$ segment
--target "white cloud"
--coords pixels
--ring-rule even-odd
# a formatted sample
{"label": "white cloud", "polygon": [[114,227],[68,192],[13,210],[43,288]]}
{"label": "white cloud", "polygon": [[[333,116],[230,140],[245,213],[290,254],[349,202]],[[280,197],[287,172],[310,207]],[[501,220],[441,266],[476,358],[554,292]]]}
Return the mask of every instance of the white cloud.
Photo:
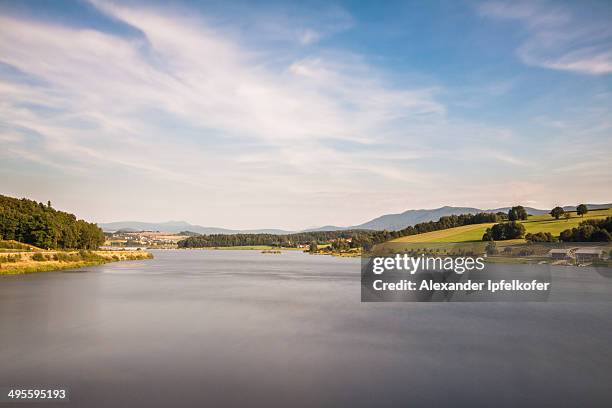
{"label": "white cloud", "polygon": [[609,25],[609,16],[600,16],[585,21],[569,10],[553,2],[530,1],[510,2],[493,1],[480,4],[478,10],[483,15],[491,18],[520,21],[525,26],[529,34],[527,38],[517,51],[519,58],[526,64],[545,68],[575,72],[594,75],[612,74],[612,31]]}
{"label": "white cloud", "polygon": [[602,47],[598,46],[590,47],[586,47],[573,51],[568,52],[558,57],[542,58],[534,57],[534,51],[532,47],[525,47],[521,49],[520,54],[525,62],[553,69],[572,71],[596,75],[599,74],[607,74],[612,73],[612,49],[610,45]]}
{"label": "white cloud", "polygon": [[488,1],[480,4],[479,9],[480,13],[485,16],[503,19],[510,19],[519,20],[524,22],[531,27],[538,29],[545,27],[556,27],[566,23],[570,20],[570,16],[565,10],[545,5],[541,2],[535,1]]}
{"label": "white cloud", "polygon": [[[144,7],[133,8],[96,1],[95,5],[119,22],[133,27],[138,34],[122,35],[5,15],[0,16],[0,61],[33,78],[33,83],[0,76],[0,139],[7,148],[0,150],[0,172],[7,163],[35,163],[50,169],[37,175],[42,179],[61,173],[53,182],[61,184],[68,194],[67,209],[75,194],[90,202],[84,215],[107,220],[136,217],[122,209],[136,208],[140,219],[183,218],[203,224],[243,228],[270,226],[293,228],[328,223],[351,225],[385,211],[449,204],[449,196],[466,199],[465,184],[493,185],[492,178],[506,176],[489,171],[473,176],[477,166],[495,166],[495,161],[503,161],[511,168],[532,170],[525,164],[529,151],[516,158],[517,134],[507,129],[448,118],[447,108],[441,101],[447,91],[438,85],[399,83],[361,56],[337,50],[296,46],[296,41],[313,45],[331,33],[329,28],[305,24],[285,31],[304,35],[285,48],[258,49],[198,18]],[[479,187],[470,204],[487,198],[487,190]],[[114,206],[100,204],[112,197],[131,197]],[[495,185],[509,198],[512,192],[503,188],[503,180]],[[98,191],[96,183],[106,183],[109,192]],[[147,197],[145,208],[141,204],[141,197]]]}
{"label": "white cloud", "polygon": [[[285,66],[268,67],[259,51],[245,47],[194,17],[188,19],[146,8],[137,9],[96,2],[96,6],[114,18],[137,29],[142,36],[124,36],[4,15],[0,17],[0,61],[38,80],[36,85],[0,78],[0,90],[3,94],[0,116],[5,125],[0,134],[16,145],[0,154],[71,172],[101,173],[106,169],[145,175],[154,180],[167,180],[197,187],[202,195],[226,194],[256,200],[281,194],[287,183],[312,184],[312,190],[341,188],[359,183],[361,175],[368,174],[387,180],[408,180],[410,173],[386,164],[375,165],[354,159],[355,153],[329,146],[328,142],[369,144],[386,142],[402,128],[389,128],[389,121],[409,122],[414,115],[444,115],[444,107],[435,100],[435,90],[398,88],[387,84],[384,75],[356,56],[329,52],[293,61]],[[36,141],[15,138],[21,134],[36,135]],[[189,126],[189,137],[172,127]],[[254,162],[242,157],[259,157]]]}
{"label": "white cloud", "polygon": [[[102,130],[108,131],[108,138],[121,131],[122,142],[126,135],[144,141],[147,132],[154,131],[138,114],[151,110],[164,111],[196,126],[221,132],[227,136],[254,137],[271,144],[299,146],[302,140],[338,139],[368,141],[389,118],[405,117],[422,112],[442,113],[443,108],[428,90],[393,90],[377,80],[355,74],[370,74],[366,65],[350,69],[340,61],[318,60],[317,67],[328,76],[304,76],[295,63],[286,72],[263,69],[256,56],[202,25],[146,10],[126,8],[105,3],[96,3],[104,11],[142,31],[146,38],[124,38],[96,31],[76,29],[6,17],[0,18],[3,28],[0,38],[2,61],[49,83],[46,89],[6,84],[13,102],[33,101],[66,110],[61,118],[74,117],[85,118],[94,124],[96,135]],[[54,125],[70,127],[67,122],[59,123],[60,118],[55,118]],[[66,135],[75,134],[75,129],[62,129]],[[80,135],[69,141],[79,144]],[[49,128],[49,120],[45,117],[44,124]],[[50,132],[37,130],[50,137]]]}

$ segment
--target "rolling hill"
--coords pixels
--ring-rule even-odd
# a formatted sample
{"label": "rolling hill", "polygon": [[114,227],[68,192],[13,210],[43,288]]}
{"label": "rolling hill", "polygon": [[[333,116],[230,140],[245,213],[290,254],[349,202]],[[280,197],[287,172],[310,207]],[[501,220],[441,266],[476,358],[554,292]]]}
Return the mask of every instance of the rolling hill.
{"label": "rolling hill", "polygon": [[[510,207],[504,207],[492,209],[482,209],[471,207],[461,207],[445,206],[439,208],[410,210],[396,214],[386,214],[358,225],[344,227],[332,225],[327,225],[322,227],[306,229],[300,232],[336,231],[349,230],[382,230],[397,231],[422,222],[437,221],[440,217],[453,215],[502,212],[507,213]],[[265,229],[238,230],[196,225],[183,221],[171,221],[158,223],[134,221],[120,221],[122,222],[97,223],[105,232],[114,232],[119,230],[130,231],[161,231],[173,233],[184,231],[190,231],[201,234],[274,234],[279,235],[297,232],[271,228]],[[548,215],[550,210],[546,210],[529,207],[525,207],[529,215],[537,216]],[[612,204],[586,204],[590,210],[612,207]],[[575,206],[564,206],[565,211],[575,211]]]}
{"label": "rolling hill", "polygon": [[[304,232],[321,231],[348,230],[348,229],[359,230],[364,229],[397,231],[419,223],[431,221],[437,221],[440,217],[454,215],[467,214],[508,212],[511,207],[503,207],[491,209],[482,209],[471,207],[461,207],[446,206],[438,208],[410,210],[400,213],[383,215],[358,225],[342,227],[332,225],[304,230]],[[539,209],[531,207],[525,207],[528,213],[535,216],[540,215],[547,215],[550,210]],[[586,204],[590,210],[606,208],[612,207],[612,204]],[[576,211],[576,206],[564,206],[564,211]]]}
{"label": "rolling hill", "polygon": [[291,232],[278,229],[237,230],[213,227],[205,227],[188,223],[184,221],[171,221],[158,223],[134,221],[119,221],[121,222],[98,223],[98,225],[104,232],[113,232],[121,230],[126,231],[160,231],[173,233],[177,233],[183,231],[190,231],[195,233],[208,235],[213,234],[237,234],[241,233],[264,234],[286,234]]}
{"label": "rolling hill", "polygon": [[[567,220],[563,218],[556,220],[549,215],[530,216],[528,220],[520,221],[525,227],[527,233],[548,232],[554,235],[558,235],[563,230],[576,227],[583,221],[590,219],[603,219],[612,215],[612,209],[607,209],[603,210],[590,210],[588,214],[583,217],[578,216],[573,211],[571,218]],[[487,228],[491,227],[493,223],[481,224],[469,225],[399,238],[391,242],[457,242],[480,241]]]}
{"label": "rolling hill", "polygon": [[352,228],[357,229],[385,230],[396,231],[422,222],[433,221],[437,221],[440,217],[444,216],[466,214],[476,214],[484,211],[476,208],[466,207],[457,207],[445,206],[437,209],[430,209],[408,210],[399,214],[389,214],[381,216]]}
{"label": "rolling hill", "polygon": [[[459,207],[445,206],[434,209],[426,209],[408,210],[402,213],[383,215],[361,224],[347,227],[342,227],[330,225],[322,227],[304,230],[304,232],[347,230],[379,230],[398,231],[410,226],[423,222],[436,221],[441,217],[445,216],[465,214],[474,214],[484,212],[495,212],[502,211],[507,212],[510,208],[504,209],[486,210],[470,207]],[[535,210],[535,213],[547,213],[543,210],[529,209],[528,210]]]}

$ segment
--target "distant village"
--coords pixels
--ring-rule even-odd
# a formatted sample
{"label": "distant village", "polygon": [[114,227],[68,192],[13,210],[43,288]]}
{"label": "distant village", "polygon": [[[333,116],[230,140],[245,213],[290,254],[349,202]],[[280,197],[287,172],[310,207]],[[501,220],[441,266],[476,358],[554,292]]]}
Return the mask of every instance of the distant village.
{"label": "distant village", "polygon": [[133,249],[137,248],[162,249],[170,249],[177,248],[177,242],[194,234],[187,231],[179,233],[174,233],[159,231],[130,231],[120,230],[115,232],[105,232],[105,242],[102,249]]}

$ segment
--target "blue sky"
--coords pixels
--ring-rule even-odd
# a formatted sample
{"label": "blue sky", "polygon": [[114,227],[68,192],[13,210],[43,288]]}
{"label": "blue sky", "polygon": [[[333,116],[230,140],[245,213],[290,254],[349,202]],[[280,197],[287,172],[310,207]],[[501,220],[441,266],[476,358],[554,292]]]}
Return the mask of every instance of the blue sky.
{"label": "blue sky", "polygon": [[542,208],[581,202],[610,202],[612,130],[612,5],[608,2],[500,2],[496,1],[384,2],[171,2],[94,2],[0,2],[0,189],[3,194],[53,201],[54,205],[95,221],[180,219],[204,225],[237,228],[275,227],[293,229],[327,224],[354,225],[385,213],[452,205],[494,208],[518,203]]}

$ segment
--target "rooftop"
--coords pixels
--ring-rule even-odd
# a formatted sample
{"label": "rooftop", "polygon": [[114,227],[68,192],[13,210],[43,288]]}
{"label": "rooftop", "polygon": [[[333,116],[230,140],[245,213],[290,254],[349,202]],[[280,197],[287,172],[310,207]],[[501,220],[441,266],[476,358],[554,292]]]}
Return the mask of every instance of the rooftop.
{"label": "rooftop", "polygon": [[584,248],[576,250],[576,254],[601,254],[604,250],[600,248]]}
{"label": "rooftop", "polygon": [[569,253],[570,250],[568,249],[552,249],[548,252],[551,253],[556,253],[565,254]]}

